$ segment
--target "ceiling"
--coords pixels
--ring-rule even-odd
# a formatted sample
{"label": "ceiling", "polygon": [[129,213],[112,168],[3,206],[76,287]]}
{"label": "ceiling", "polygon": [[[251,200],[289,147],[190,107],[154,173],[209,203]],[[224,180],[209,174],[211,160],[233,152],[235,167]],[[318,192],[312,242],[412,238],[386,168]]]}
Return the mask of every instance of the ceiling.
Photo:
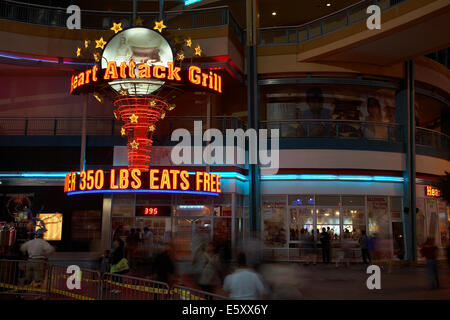
{"label": "ceiling", "polygon": [[[258,0],[260,19],[260,27],[285,26],[299,25],[327,15],[356,3],[361,2],[361,0],[278,0]],[[76,4],[83,10],[94,10],[132,11],[133,4],[133,0],[98,0],[94,1],[90,0],[22,0],[22,2],[38,4],[59,7],[66,7],[72,4]],[[246,0],[205,0],[185,8],[183,0],[164,0],[164,10],[181,10],[193,8],[200,8],[222,6],[229,6],[233,15],[241,27],[245,28],[246,10],[245,11]],[[159,11],[159,0],[138,0],[138,11]],[[276,11],[276,15],[271,14]],[[329,2],[330,6],[326,6]]]}

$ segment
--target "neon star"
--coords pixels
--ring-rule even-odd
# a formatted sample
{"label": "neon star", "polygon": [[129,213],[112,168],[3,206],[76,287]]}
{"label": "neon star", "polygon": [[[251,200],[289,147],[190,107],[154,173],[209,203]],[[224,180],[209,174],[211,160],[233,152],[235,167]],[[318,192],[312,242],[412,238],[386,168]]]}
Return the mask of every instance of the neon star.
{"label": "neon star", "polygon": [[117,112],[115,111],[113,111],[113,112],[115,119],[119,120],[120,118]]}
{"label": "neon star", "polygon": [[160,117],[160,119],[164,119],[166,114],[165,111],[162,111]]}
{"label": "neon star", "polygon": [[138,123],[138,119],[139,117],[133,113],[129,118],[132,124],[133,123]]}
{"label": "neon star", "polygon": [[88,48],[90,44],[91,41],[89,40],[85,40],[84,43],[85,48]]}
{"label": "neon star", "polygon": [[94,92],[93,95],[100,103],[103,103],[104,102],[104,98],[97,92]]}
{"label": "neon star", "polygon": [[182,51],[178,53],[177,54],[176,60],[183,61],[185,59],[184,52]]}
{"label": "neon star", "polygon": [[185,43],[187,47],[191,47],[192,46],[192,42],[191,38],[189,38],[185,40]]}
{"label": "neon star", "polygon": [[166,109],[169,111],[171,111],[175,109],[176,105],[175,104],[172,104],[168,105]]}
{"label": "neon star", "polygon": [[151,100],[153,101],[150,101],[149,105],[153,107],[156,105],[156,101],[155,100]]}
{"label": "neon star", "polygon": [[194,54],[197,56],[201,56],[202,54],[202,50],[199,44],[194,48],[195,52]]}
{"label": "neon star", "polygon": [[122,126],[121,130],[121,134],[123,137],[126,133],[125,127],[124,129]]}
{"label": "neon star", "polygon": [[134,21],[134,25],[137,26],[143,26],[143,24],[144,20],[140,17],[137,17]]}
{"label": "neon star", "polygon": [[140,143],[136,142],[136,140],[133,140],[130,144],[130,145],[132,148],[133,149],[138,149],[139,144]]}
{"label": "neon star", "polygon": [[159,21],[155,21],[155,25],[153,29],[156,30],[157,30],[161,33],[163,29],[167,27],[167,26],[164,25],[163,20]]}
{"label": "neon star", "polygon": [[96,44],[96,47],[94,48],[99,48],[104,49],[104,47],[106,43],[103,38],[102,36],[99,40],[95,40]]}
{"label": "neon star", "polygon": [[155,131],[156,128],[154,124],[150,124],[148,128],[148,130],[152,132]]}
{"label": "neon star", "polygon": [[100,59],[100,54],[98,52],[94,52],[96,53],[93,53],[93,55],[95,62],[98,62]]}
{"label": "neon star", "polygon": [[78,47],[76,52],[76,56],[79,57],[81,56],[81,49],[82,51],[81,47]]}
{"label": "neon star", "polygon": [[122,24],[121,22],[117,23],[113,22],[113,27],[110,28],[110,30],[114,31],[115,35],[116,34],[124,29],[122,29]]}

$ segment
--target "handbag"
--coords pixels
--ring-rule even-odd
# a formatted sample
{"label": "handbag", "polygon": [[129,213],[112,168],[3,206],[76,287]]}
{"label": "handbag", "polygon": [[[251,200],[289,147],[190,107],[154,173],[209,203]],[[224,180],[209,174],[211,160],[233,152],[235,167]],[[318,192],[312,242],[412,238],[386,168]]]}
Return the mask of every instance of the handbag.
{"label": "handbag", "polygon": [[122,258],[117,264],[111,266],[110,273],[116,273],[128,270],[130,269],[128,263],[127,259],[126,258]]}

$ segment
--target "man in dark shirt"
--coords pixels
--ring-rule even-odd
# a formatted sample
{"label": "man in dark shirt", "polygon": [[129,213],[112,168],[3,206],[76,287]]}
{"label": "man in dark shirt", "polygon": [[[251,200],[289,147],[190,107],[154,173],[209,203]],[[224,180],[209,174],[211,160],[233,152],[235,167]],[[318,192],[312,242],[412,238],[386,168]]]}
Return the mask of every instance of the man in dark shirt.
{"label": "man in dark shirt", "polygon": [[325,227],[323,228],[322,229],[321,237],[320,239],[322,246],[322,252],[323,262],[326,263],[330,263],[330,236]]}

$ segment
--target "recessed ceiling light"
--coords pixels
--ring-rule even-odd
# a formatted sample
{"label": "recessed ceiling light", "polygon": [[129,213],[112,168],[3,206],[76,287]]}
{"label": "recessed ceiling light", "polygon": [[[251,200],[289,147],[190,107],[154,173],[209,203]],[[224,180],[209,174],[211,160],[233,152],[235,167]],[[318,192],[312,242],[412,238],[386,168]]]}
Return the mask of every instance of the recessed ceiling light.
{"label": "recessed ceiling light", "polygon": [[272,15],[275,16],[278,14],[276,12],[272,12]]}
{"label": "recessed ceiling light", "polygon": [[326,6],[329,7],[331,6],[331,3],[327,3]]}

